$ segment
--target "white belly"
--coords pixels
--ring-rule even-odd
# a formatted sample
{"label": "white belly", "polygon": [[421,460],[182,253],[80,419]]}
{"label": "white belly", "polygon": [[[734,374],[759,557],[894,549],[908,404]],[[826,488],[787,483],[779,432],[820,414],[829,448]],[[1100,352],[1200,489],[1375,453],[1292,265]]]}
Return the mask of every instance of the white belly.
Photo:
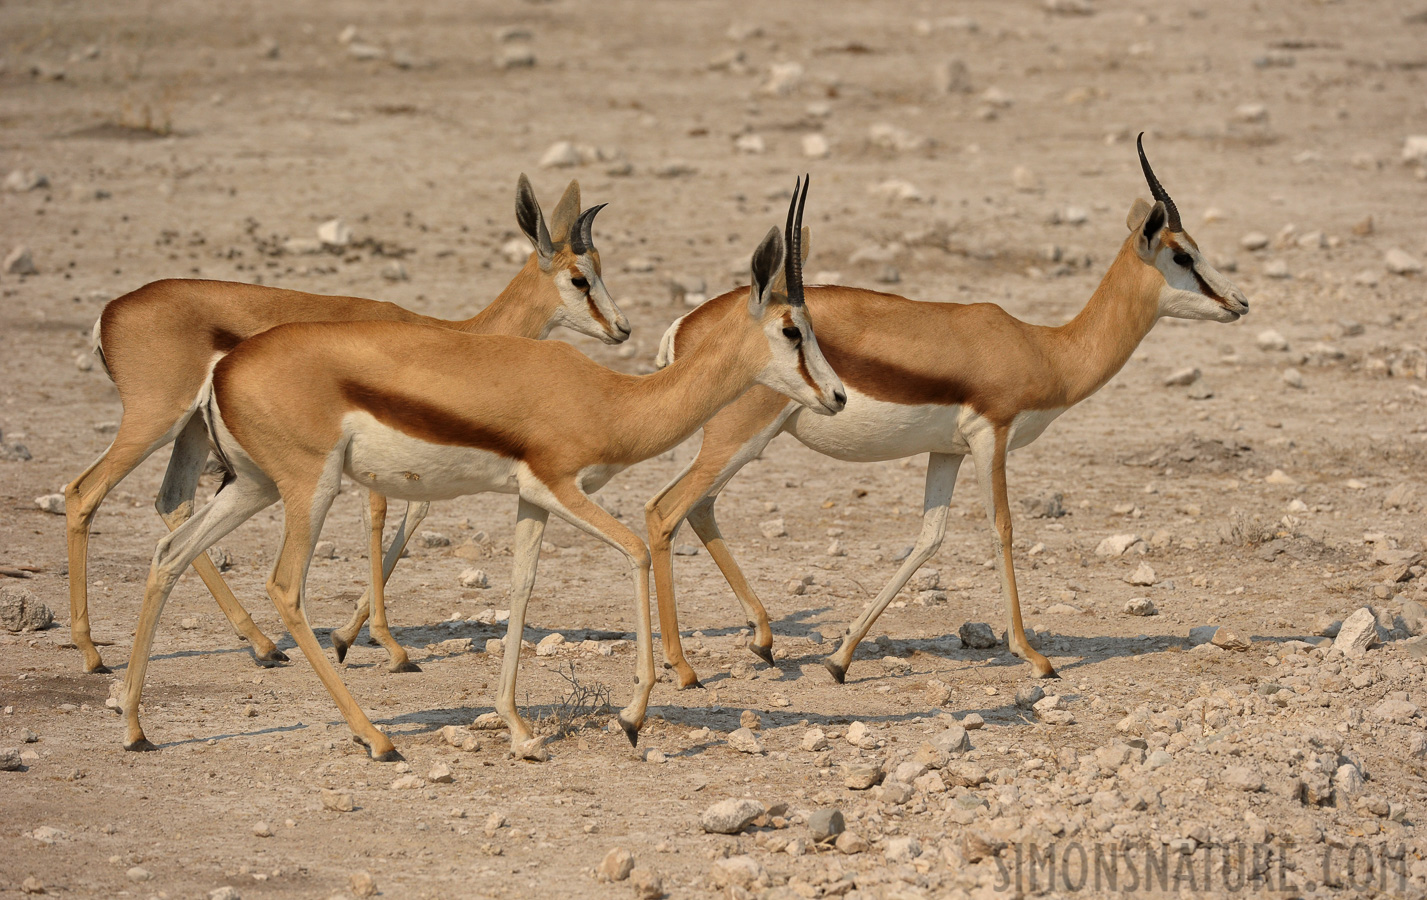
{"label": "white belly", "polygon": [[484,450],[431,443],[411,437],[381,423],[365,412],[354,412],[344,416],[343,429],[349,435],[344,470],[355,482],[394,499],[421,501],[444,500],[482,492],[516,493],[519,462]]}
{"label": "white belly", "polygon": [[[833,416],[820,416],[801,408],[789,417],[785,430],[811,449],[837,459],[863,462],[897,459],[928,452],[962,455],[970,453],[972,439],[991,427],[990,423],[970,408],[958,405],[903,405],[876,400],[849,388],[846,409]],[[1016,449],[1032,442],[1064,409],[1022,412],[1012,423],[1007,449]]]}

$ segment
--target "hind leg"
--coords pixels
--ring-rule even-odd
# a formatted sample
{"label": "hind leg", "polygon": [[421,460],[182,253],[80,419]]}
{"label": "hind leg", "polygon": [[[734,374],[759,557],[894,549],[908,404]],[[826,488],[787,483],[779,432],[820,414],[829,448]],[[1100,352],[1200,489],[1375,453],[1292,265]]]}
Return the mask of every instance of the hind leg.
{"label": "hind leg", "polygon": [[[392,540],[392,544],[383,558],[382,578],[385,585],[416,529],[429,513],[429,502],[408,502],[403,520]],[[347,651],[354,642],[372,610],[370,586],[356,603],[352,617],[347,624],[331,632],[331,640],[339,663],[344,661]],[[397,662],[396,656],[389,651],[390,663],[394,666]],[[373,635],[380,643],[382,638]]]}
{"label": "hind leg", "polygon": [[[156,501],[156,509],[171,532],[188,520],[192,514],[198,480],[208,456],[207,430],[199,416],[192,416],[175,441],[163,483]],[[288,658],[255,624],[246,610],[232,592],[205,551],[195,556],[192,565],[238,634],[249,642],[258,663],[287,662]]]}
{"label": "hind leg", "polygon": [[66,533],[68,554],[72,641],[84,656],[83,668],[86,673],[106,673],[110,671],[104,664],[91,636],[87,597],[87,552],[91,526],[98,509],[112,488],[156,450],[174,439],[192,413],[192,409],[146,408],[137,406],[126,410],[114,440],[101,456],[65,488]]}
{"label": "hind leg", "polygon": [[[370,607],[372,612],[370,629],[373,637],[387,650],[390,659],[389,670],[394,673],[421,672],[420,668],[410,660],[405,650],[393,637],[387,623],[384,595],[384,585],[387,574],[384,570],[382,548],[382,536],[387,510],[386,497],[372,490],[369,495],[370,513],[370,546],[369,557],[371,566]],[[396,548],[400,539],[399,534],[392,545]]]}

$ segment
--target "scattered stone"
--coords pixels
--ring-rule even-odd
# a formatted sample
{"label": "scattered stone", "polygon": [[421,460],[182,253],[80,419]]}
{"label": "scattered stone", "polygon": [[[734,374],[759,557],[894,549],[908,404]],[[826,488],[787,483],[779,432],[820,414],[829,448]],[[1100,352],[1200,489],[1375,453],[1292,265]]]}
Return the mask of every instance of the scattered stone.
{"label": "scattered stone", "polygon": [[[41,895],[46,893],[46,889],[43,883],[37,878],[33,876],[28,876],[21,884],[20,889],[22,893],[30,895]],[[240,900],[235,895],[233,900]]]}
{"label": "scattered stone", "polygon": [[409,280],[409,274],[404,264],[398,260],[391,260],[384,265],[379,273],[384,280],[396,282]]}
{"label": "scattered stone", "polygon": [[971,743],[967,732],[968,728],[980,728],[984,723],[976,724],[980,717],[975,714],[971,714],[966,717],[961,725],[953,725],[933,736],[929,742],[938,750],[949,755],[958,755],[971,750]]}
{"label": "scattered stone", "polygon": [[749,855],[739,855],[717,860],[711,873],[711,880],[715,886],[741,889],[745,891],[768,881],[768,876],[762,865]]}
{"label": "scattered stone", "polygon": [[801,741],[801,746],[805,751],[812,752],[817,752],[826,749],[829,745],[826,735],[822,730],[814,728],[805,733]]}
{"label": "scattered stone", "polygon": [[1271,260],[1265,264],[1263,271],[1264,275],[1269,278],[1279,280],[1290,279],[1292,275],[1286,260],[1279,258]]}
{"label": "scattered stone", "polygon": [[1256,342],[1259,349],[1268,352],[1280,352],[1289,350],[1289,344],[1286,338],[1276,330],[1268,329],[1257,334]]}
{"label": "scattered stone", "polygon": [[651,870],[642,868],[637,868],[632,871],[629,881],[634,892],[635,900],[659,900],[664,897],[665,893],[661,876]]}
{"label": "scattered stone", "polygon": [[1150,598],[1141,597],[1139,598],[1133,598],[1126,602],[1122,612],[1126,615],[1141,617],[1158,615],[1158,611],[1154,604]]}
{"label": "scattered stone", "polygon": [[336,557],[336,547],[334,542],[326,540],[316,542],[314,549],[314,557],[321,559],[332,559]]}
{"label": "scattered stone", "polygon": [[55,493],[37,497],[34,501],[37,508],[45,512],[56,515],[65,515],[65,499],[63,493]]}
{"label": "scattered stone", "polygon": [[38,270],[34,262],[29,248],[22,245],[14,248],[5,258],[0,268],[4,273],[24,276],[37,274]]}
{"label": "scattered stone", "polygon": [[1422,604],[1410,599],[1406,599],[1401,602],[1401,616],[1408,632],[1414,636],[1423,634],[1427,629],[1427,609]]}
{"label": "scattered stone", "polygon": [[422,778],[414,774],[407,774],[398,778],[391,783],[390,789],[394,791],[411,790],[416,790],[421,788],[423,784]]}
{"label": "scattered stone", "polygon": [[737,752],[752,754],[760,754],[764,752],[764,748],[750,729],[746,727],[741,727],[730,733],[727,741],[728,745]]}
{"label": "scattered stone", "polygon": [[809,158],[820,159],[827,158],[830,154],[830,145],[826,137],[821,134],[815,133],[802,136],[801,144],[803,155]]}
{"label": "scattered stone", "polygon": [[1134,572],[1124,578],[1127,583],[1138,586],[1152,586],[1158,581],[1157,576],[1153,568],[1147,562],[1141,562]]}
{"label": "scattered stone", "polygon": [[565,168],[579,165],[581,161],[581,156],[576,146],[571,141],[560,141],[553,144],[548,148],[539,161],[539,165],[544,168]]}
{"label": "scattered stone", "polygon": [[[1384,262],[1388,272],[1399,275],[1414,275],[1420,273],[1423,269],[1423,264],[1417,259],[1399,248],[1391,248],[1384,254]],[[9,263],[7,259],[6,268],[9,271]]]}
{"label": "scattered stone", "polygon": [[870,749],[876,747],[878,738],[874,731],[863,722],[855,721],[848,728],[845,734],[845,740],[851,745],[864,749]]}
{"label": "scattered stone", "polygon": [[1261,232],[1251,232],[1246,234],[1241,238],[1240,243],[1241,247],[1246,250],[1252,252],[1258,251],[1264,249],[1269,246],[1270,242],[1269,236]]}
{"label": "scattered stone", "polygon": [[1332,646],[1348,658],[1360,658],[1373,646],[1378,643],[1376,618],[1372,610],[1365,607],[1357,610],[1343,621]]}
{"label": "scattered stone", "polygon": [[1230,766],[1225,769],[1223,775],[1223,783],[1230,788],[1247,793],[1255,793],[1264,789],[1264,779],[1256,772],[1247,766]]}
{"label": "scattered stone", "polygon": [[867,840],[857,833],[849,831],[845,831],[837,836],[834,845],[839,852],[848,855],[853,855],[867,851],[870,846]]}
{"label": "scattered stone", "polygon": [[1225,650],[1236,651],[1248,651],[1251,647],[1251,642],[1231,630],[1226,626],[1219,626],[1214,632],[1209,642],[1213,645]]}
{"label": "scattered stone", "polygon": [[938,63],[933,70],[933,89],[940,94],[969,93],[974,90],[966,63],[959,59],[954,59]]}
{"label": "scattered stone", "polygon": [[23,193],[49,186],[50,182],[48,176],[34,170],[15,169],[8,173],[3,182],[3,190],[14,193]]}
{"label": "scattered stone", "polygon": [[495,810],[490,813],[483,824],[483,834],[488,838],[492,838],[498,833],[500,829],[508,824],[507,818],[503,811]]}
{"label": "scattered stone", "polygon": [[1023,709],[1031,709],[1038,702],[1046,696],[1044,690],[1039,684],[1031,683],[1022,686],[1017,692],[1014,701],[1016,706]]}
{"label": "scattered stone", "polygon": [[736,151],[751,155],[758,155],[766,152],[766,143],[763,137],[757,134],[743,134],[736,138],[734,144]]}
{"label": "scattered stone", "polygon": [[352,812],[355,808],[354,795],[348,791],[324,789],[321,794],[321,801],[324,809],[336,812]]}
{"label": "scattered stone", "polygon": [[548,657],[558,655],[566,641],[565,637],[557,631],[546,636],[539,641],[536,646],[536,655],[540,657]]}
{"label": "scattered stone", "polygon": [[516,45],[502,47],[497,54],[494,61],[497,68],[505,70],[534,67],[537,63],[537,58],[533,50],[529,47]]}
{"label": "scattered stone", "polygon": [[0,771],[21,771],[24,767],[21,756],[21,752],[18,747],[6,747],[0,749]]}
{"label": "scattered stone", "polygon": [[1066,515],[1063,495],[1058,492],[1052,492],[1040,497],[1022,498],[1021,503],[1029,518],[1059,518]]}
{"label": "scattered stone", "polygon": [[1419,715],[1421,711],[1417,705],[1407,700],[1389,698],[1380,702],[1371,709],[1371,714],[1378,719],[1406,725],[1411,723],[1412,719]]}
{"label": "scattered stone", "polygon": [[0,627],[10,632],[30,632],[42,630],[49,627],[53,622],[53,613],[37,596],[27,589],[17,586],[7,585],[0,588]]}
{"label": "scattered stone", "polygon": [[755,731],[761,728],[761,718],[752,710],[744,710],[740,715],[740,725],[745,728]]}
{"label": "scattered stone", "polygon": [[371,897],[377,895],[378,889],[375,881],[372,875],[364,870],[352,874],[349,879],[349,886],[353,894],[359,897]]}
{"label": "scattered stone", "polygon": [[766,539],[773,539],[786,536],[788,534],[784,519],[779,518],[765,521],[759,524],[760,531]]}
{"label": "scattered stone", "polygon": [[149,881],[152,877],[151,872],[143,867],[135,866],[127,869],[126,874],[127,879],[134,882],[142,882]]}
{"label": "scattered stone", "polygon": [[1095,551],[1095,555],[1100,557],[1117,558],[1121,556],[1133,546],[1141,542],[1141,538],[1134,534],[1119,534],[1107,537],[1100,542]]}
{"label": "scattered stone", "polygon": [[773,95],[784,95],[792,93],[801,84],[804,74],[804,69],[802,65],[796,62],[772,63],[761,89],[763,93]]}
{"label": "scattered stone", "polygon": [[862,762],[855,762],[843,766],[844,780],[844,786],[851,790],[868,790],[881,782],[884,775],[882,768],[879,764]]}
{"label": "scattered stone", "polygon": [[1289,367],[1283,371],[1281,378],[1286,385],[1296,389],[1300,389],[1304,388],[1305,384],[1302,374],[1297,368]]}
{"label": "scattered stone", "polygon": [[830,542],[825,554],[830,557],[843,557],[847,555],[845,549],[840,540],[835,539]]}
{"label": "scattered stone", "polygon": [[959,637],[965,647],[972,649],[990,649],[996,647],[999,642],[989,624],[976,622],[969,622],[962,625],[958,632]]}
{"label": "scattered stone", "polygon": [[483,570],[475,568],[467,568],[460,573],[459,582],[463,587],[480,589],[484,589],[490,587],[490,580],[488,574]]}
{"label": "scattered stone", "polygon": [[450,767],[443,763],[438,763],[431,768],[426,776],[427,782],[434,784],[449,784],[454,782],[454,777]]}
{"label": "scattered stone", "polygon": [[208,900],[241,900],[241,895],[237,888],[228,885],[224,885],[207,893]]}
{"label": "scattered stone", "polygon": [[628,879],[634,867],[634,857],[629,850],[622,848],[614,848],[607,853],[596,869],[596,878],[601,882],[619,882]]}
{"label": "scattered stone", "polygon": [[334,218],[323,223],[318,227],[317,232],[318,239],[326,246],[336,248],[345,248],[351,241],[353,236],[351,228],[340,219]]}
{"label": "scattered stone", "polygon": [[1177,370],[1165,379],[1164,385],[1169,387],[1180,386],[1188,386],[1199,380],[1202,374],[1201,369],[1192,367]]}
{"label": "scattered stone", "polygon": [[965,731],[977,730],[983,728],[985,724],[983,717],[975,713],[970,713],[963,717],[961,721],[961,726]]}
{"label": "scattered stone", "polygon": [[909,863],[923,852],[920,842],[914,837],[904,836],[889,839],[886,843],[884,850],[884,856],[888,863],[897,864]]}
{"label": "scattered stone", "polygon": [[820,844],[829,842],[845,831],[845,819],[843,813],[837,809],[821,809],[812,813],[808,820],[808,828],[813,841]]}
{"label": "scattered stone", "polygon": [[700,826],[706,833],[725,834],[736,834],[742,831],[757,818],[767,812],[763,804],[749,798],[728,799],[715,804],[704,810],[700,817]]}
{"label": "scattered stone", "polygon": [[259,821],[253,825],[252,830],[253,835],[258,837],[265,838],[272,837],[273,833],[271,828],[266,821]]}

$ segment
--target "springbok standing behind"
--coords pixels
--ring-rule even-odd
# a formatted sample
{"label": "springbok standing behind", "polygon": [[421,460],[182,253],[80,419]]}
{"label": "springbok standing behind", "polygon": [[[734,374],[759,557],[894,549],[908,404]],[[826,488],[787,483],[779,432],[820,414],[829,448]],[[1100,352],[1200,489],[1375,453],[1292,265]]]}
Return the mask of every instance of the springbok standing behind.
{"label": "springbok standing behind", "polygon": [[[994,304],[923,303],[868,290],[812,285],[806,293],[825,355],[848,388],[848,409],[833,419],[809,416],[785,398],[756,387],[705,424],[701,451],[685,471],[646,504],[663,648],[680,688],[699,684],[681,648],[673,588],[671,540],[686,517],[742,603],[753,633],[748,647],[772,665],[772,634],[766,612],[726,546],[713,514],[720,490],[779,433],[790,433],[806,446],[839,460],[873,462],[929,453],[922,528],[912,552],[824,663],[841,684],[858,643],[909,578],[941,545],[957,470],[966,454],[972,455],[985,509],[998,537],[1000,583],[1008,610],[1008,647],[1041,677],[1056,677],[1052,664],[1026,642],[1012,561],[1012,524],[1006,489],[1005,454],[1034,440],[1061,413],[1093,394],[1117,373],[1161,316],[1233,322],[1249,311],[1246,297],[1204,259],[1137,142],[1141,164],[1155,203],[1136,200],[1126,218],[1130,234],[1084,309],[1065,326],[1045,327],[1023,323]],[[737,296],[729,294],[713,299],[674,323],[661,341],[660,362],[673,361],[684,348],[696,346]]]}
{"label": "springbok standing behind", "polygon": [[[153,452],[171,441],[175,444],[155,507],[171,531],[191,516],[197,482],[208,453],[208,439],[201,418],[195,414],[214,364],[242,341],[278,325],[291,322],[377,320],[421,323],[471,333],[495,333],[542,338],[559,325],[614,344],[629,337],[629,325],[602,282],[600,260],[591,238],[592,221],[602,205],[581,213],[579,185],[572,180],[553,213],[549,230],[527,177],[520,175],[516,204],[517,221],[534,248],[526,264],[495,300],[469,320],[447,321],[421,315],[391,303],[218,281],[168,280],[154,282],[111,301],[94,327],[94,349],[118,389],[124,411],[116,437],[102,455],[65,488],[72,640],[83,655],[85,672],[108,672],[92,639],[88,616],[86,563],[89,534],[94,515],[110,490]],[[248,640],[259,662],[282,662],[288,659],[256,626],[205,553],[192,564],[239,635]],[[425,503],[409,505],[384,567],[387,576],[428,508]],[[389,634],[374,634],[391,652],[394,672],[414,669]],[[366,596],[358,602],[359,614],[333,641],[351,633],[337,648],[340,660],[361,626]]]}
{"label": "springbok standing behind", "polygon": [[[193,559],[247,518],[281,498],[284,505],[284,539],[267,588],[286,625],[356,734],[378,761],[400,758],[391,741],[371,724],[324,655],[305,618],[301,595],[313,547],[343,474],[386,497],[422,502],[486,491],[519,495],[508,630],[496,707],[511,729],[512,753],[539,758],[545,752],[515,708],[515,689],[526,606],[534,583],[543,528],[551,512],[619,549],[630,561],[635,583],[638,660],[635,697],[617,718],[631,742],[636,742],[655,679],[649,604],[649,552],[643,540],[588,497],[620,470],[672,448],[756,382],[818,412],[833,414],[846,404],[842,385],[820,352],[804,305],[798,249],[802,203],[796,190],[787,225],[788,248],[775,227],[755,251],[747,301],[725,305],[703,341],[661,372],[640,378],[605,369],[566,345],[384,322],[285,325],[246,341],[216,366],[205,414],[217,449],[233,480],[183,526],[158,542],[125,682],[126,749],[153,750],[139,725],[139,703],[157,619],[175,582]],[[783,271],[786,294],[774,283]]]}

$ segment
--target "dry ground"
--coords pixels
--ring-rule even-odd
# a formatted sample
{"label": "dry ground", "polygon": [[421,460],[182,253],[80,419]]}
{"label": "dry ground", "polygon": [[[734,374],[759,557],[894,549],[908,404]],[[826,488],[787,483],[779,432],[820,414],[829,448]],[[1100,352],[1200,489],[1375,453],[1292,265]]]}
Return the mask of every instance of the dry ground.
{"label": "dry ground", "polygon": [[[754,857],[752,893],[886,897],[996,893],[997,858],[966,837],[1021,842],[1167,846],[1204,866],[1243,842],[1273,842],[1286,896],[1347,884],[1420,895],[1427,871],[1419,716],[1381,700],[1427,705],[1417,647],[1399,639],[1357,661],[1286,642],[1371,603],[1388,626],[1423,581],[1383,584],[1394,551],[1423,551],[1427,431],[1422,278],[1388,273],[1385,251],[1427,256],[1424,170],[1399,160],[1405,137],[1426,133],[1427,20],[1422,2],[1097,2],[1092,16],[1072,2],[858,3],[583,2],[384,5],[64,3],[0,2],[0,169],[42,172],[49,185],[0,195],[0,251],[27,244],[39,274],[0,274],[0,429],[34,458],[0,463],[0,565],[38,567],[25,586],[56,610],[58,628],[0,639],[0,743],[38,752],[24,771],[2,773],[0,895],[34,877],[53,895],[194,897],[228,884],[246,897],[332,897],[367,870],[384,896],[630,896],[589,873],[611,847],[627,847],[673,897],[710,896],[727,855]],[[400,771],[366,761],[305,662],[259,671],[194,578],[182,582],[164,616],[146,695],[145,724],[161,753],[124,754],[105,676],[84,676],[68,641],[63,518],[35,508],[103,450],[121,411],[111,384],[85,361],[90,327],[106,300],[160,277],[197,276],[385,298],[437,316],[469,316],[516,270],[505,255],[516,174],[528,171],[547,206],[575,176],[588,203],[611,202],[595,230],[608,284],[636,327],[633,356],[561,334],[605,364],[647,371],[666,325],[688,308],[669,291],[674,277],[725,290],[782,207],[795,173],[812,170],[813,274],[897,291],[916,299],[998,303],[1033,322],[1063,322],[1085,301],[1124,236],[1124,213],[1145,190],[1132,148],[1139,129],[1192,234],[1252,298],[1251,317],[1233,326],[1162,322],[1115,381],[1011,460],[1014,498],[1064,494],[1065,518],[1016,518],[1017,561],[1029,619],[1056,665],[1074,725],[1050,726],[1012,702],[1028,673],[1003,652],[960,649],[960,624],[1003,621],[987,524],[965,483],[937,560],[946,601],[911,594],[886,614],[842,687],[819,664],[918,531],[923,459],[863,466],[829,462],[784,438],[732,483],[720,505],[724,530],[775,618],[777,669],[743,651],[738,607],[705,552],[677,558],[683,624],[706,690],[658,688],[639,754],[596,722],[554,743],[547,764],[508,761],[499,732],[460,752],[436,734],[489,711],[498,664],[483,649],[498,629],[465,621],[504,604],[513,503],[491,496],[438,505],[425,527],[485,555],[418,548],[388,589],[397,633],[426,671],[390,676],[364,639],[343,676],[421,776],[445,763],[455,782],[392,791]],[[633,648],[587,653],[577,642],[633,636],[626,567],[612,551],[554,523],[531,610],[530,641],[559,630],[575,648],[522,662],[524,705],[550,716],[567,689],[560,666],[626,702]],[[113,494],[99,516],[89,564],[95,629],[119,678],[160,521],[151,510],[166,454],[158,453]],[[973,712],[987,723],[969,736],[987,785],[921,782],[910,799],[844,788],[842,764],[909,760],[922,741]],[[321,629],[341,622],[365,572],[358,493],[344,492],[327,523],[337,556],[313,565],[309,617]],[[229,579],[269,635],[283,634],[262,587],[281,522],[275,508],[228,538]],[[616,479],[600,498],[627,519],[696,452],[697,439]],[[835,805],[872,847],[861,854],[781,852],[807,834],[806,813]],[[697,816],[710,803],[744,795],[789,813],[738,838],[704,835]],[[364,243],[342,255],[294,256],[278,248],[341,216]],[[1190,627],[1221,624],[1254,641],[1247,653],[1188,648]],[[739,754],[724,742],[746,709],[760,714],[764,756]],[[539,168],[546,147],[565,139],[599,151],[573,169]],[[1094,552],[1107,535],[1141,534],[1148,553],[1107,560]],[[764,92],[771,66],[797,62],[804,74],[786,93]],[[1346,764],[1368,778],[1322,798],[1324,779]],[[322,787],[353,792],[355,812],[323,811]],[[1337,871],[1354,848],[1378,859],[1372,876]],[[462,589],[456,576],[473,563],[491,573],[489,590]],[[858,749],[840,737],[854,720],[874,727],[874,745]],[[1152,597],[1158,617],[1121,615],[1133,596]],[[900,151],[871,137],[881,123],[905,130]],[[830,751],[799,749],[812,726],[833,736]],[[1148,589],[1123,580],[1144,560],[1160,581]],[[494,59],[529,48],[536,65],[501,69]],[[1290,350],[1262,352],[1255,337],[1272,327]],[[1162,385],[1184,366],[1204,372],[1190,388]],[[782,516],[789,536],[766,541],[757,525]],[[803,157],[808,134],[830,142],[826,160]],[[473,652],[422,649],[452,638],[473,638]],[[1240,246],[1249,231],[1272,239],[1258,252]],[[395,253],[409,280],[384,279]]]}

